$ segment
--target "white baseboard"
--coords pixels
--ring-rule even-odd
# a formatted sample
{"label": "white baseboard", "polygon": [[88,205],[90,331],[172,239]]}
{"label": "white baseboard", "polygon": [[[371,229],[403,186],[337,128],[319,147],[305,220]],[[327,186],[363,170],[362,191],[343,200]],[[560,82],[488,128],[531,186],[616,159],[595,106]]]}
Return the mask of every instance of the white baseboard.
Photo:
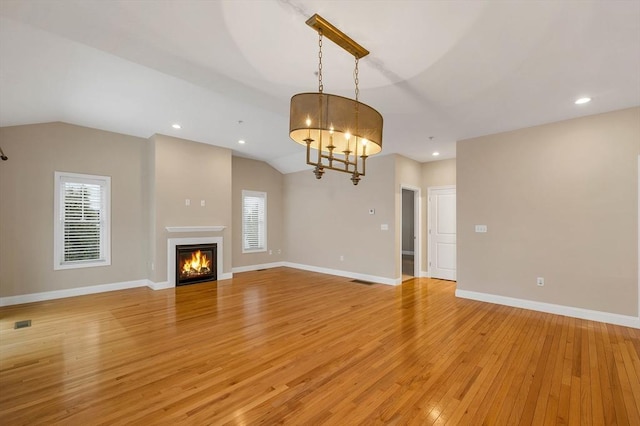
{"label": "white baseboard", "polygon": [[[0,297],[0,307],[42,301],[71,297],[93,294],[140,287],[148,287],[154,290],[159,290],[173,288],[168,281],[160,282],[156,283],[146,279],[122,282],[90,286],[36,293],[13,296]],[[233,278],[233,273],[222,273],[217,280],[224,280]]]}
{"label": "white baseboard", "polygon": [[389,278],[375,276],[347,271],[337,270],[309,265],[287,262],[283,262],[283,266],[304,270],[332,275],[342,276],[343,277],[362,280],[377,283],[388,285],[400,285],[402,282],[402,278],[391,279]]}
{"label": "white baseboard", "polygon": [[268,269],[285,266],[283,262],[271,262],[271,263],[252,265],[236,267],[233,267],[232,270],[233,273],[238,273],[254,271],[262,269]]}
{"label": "white baseboard", "polygon": [[274,263],[261,264],[238,267],[232,269],[234,273],[237,273],[253,271],[261,269],[268,269],[278,267],[285,267],[322,273],[373,282],[388,285],[399,285],[403,282],[401,279],[392,279],[369,275],[356,273],[348,271],[337,270],[309,265],[287,262],[272,262]]}
{"label": "white baseboard", "polygon": [[171,288],[175,288],[172,284],[167,281],[161,282],[155,283],[157,282],[148,281],[148,287],[153,290],[162,290]]}
{"label": "white baseboard", "polygon": [[420,271],[420,273],[419,277],[424,278],[430,278],[431,276],[429,271]]}
{"label": "white baseboard", "polygon": [[410,250],[402,250],[402,255],[414,255],[414,251]]}
{"label": "white baseboard", "polygon": [[477,292],[458,289],[455,292],[456,297],[509,306],[571,317],[601,322],[640,329],[640,318],[636,317],[572,307],[509,297]]}
{"label": "white baseboard", "polygon": [[218,275],[217,279],[218,281],[222,280],[226,280],[234,278],[233,277],[233,272],[228,272],[230,273],[222,273]]}
{"label": "white baseboard", "polygon": [[76,288],[35,293],[14,296],[0,297],[0,306],[7,306],[42,301],[78,296],[106,292],[147,286],[149,282],[145,279],[139,280],[91,286],[81,287]]}
{"label": "white baseboard", "polygon": [[[157,282],[147,281],[147,285],[150,289],[155,290],[162,290],[167,289],[174,288],[176,287],[167,281],[161,282]],[[217,278],[218,281],[223,280],[231,279],[233,277],[233,273],[221,273]]]}

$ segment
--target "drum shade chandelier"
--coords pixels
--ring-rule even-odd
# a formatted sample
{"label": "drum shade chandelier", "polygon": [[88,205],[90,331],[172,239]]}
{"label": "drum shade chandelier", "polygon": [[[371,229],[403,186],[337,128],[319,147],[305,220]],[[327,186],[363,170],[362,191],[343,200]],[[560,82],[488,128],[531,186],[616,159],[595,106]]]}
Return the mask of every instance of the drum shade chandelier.
{"label": "drum shade chandelier", "polygon": [[[383,119],[380,113],[366,104],[359,102],[358,60],[370,53],[368,51],[316,13],[305,23],[318,31],[319,40],[318,92],[296,94],[291,98],[290,111],[290,137],[296,142],[306,146],[306,163],[315,167],[313,172],[319,180],[327,169],[349,173],[353,184],[357,185],[365,173],[366,159],[370,156],[381,152]],[[325,36],[355,57],[354,81],[355,85],[355,99],[324,93],[322,79],[322,41]]]}

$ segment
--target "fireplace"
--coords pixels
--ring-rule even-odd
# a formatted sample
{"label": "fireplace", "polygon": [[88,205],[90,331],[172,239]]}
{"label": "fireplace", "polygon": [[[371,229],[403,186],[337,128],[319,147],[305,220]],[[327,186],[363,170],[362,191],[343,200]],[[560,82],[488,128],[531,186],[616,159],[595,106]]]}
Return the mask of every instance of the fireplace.
{"label": "fireplace", "polygon": [[175,282],[177,286],[217,280],[217,243],[208,243],[206,244],[192,244],[176,245],[175,258],[175,266],[176,276]]}

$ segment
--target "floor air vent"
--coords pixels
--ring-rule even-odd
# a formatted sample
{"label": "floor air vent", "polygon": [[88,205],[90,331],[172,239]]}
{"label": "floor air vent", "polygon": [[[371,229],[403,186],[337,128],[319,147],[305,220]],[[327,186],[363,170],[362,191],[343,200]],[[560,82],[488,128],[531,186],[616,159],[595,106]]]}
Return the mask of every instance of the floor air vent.
{"label": "floor air vent", "polygon": [[19,321],[15,322],[14,329],[17,329],[29,327],[31,326],[31,320],[22,320],[24,321]]}
{"label": "floor air vent", "polygon": [[361,284],[370,285],[374,285],[375,283],[367,281],[356,279],[354,279],[350,281],[352,282]]}

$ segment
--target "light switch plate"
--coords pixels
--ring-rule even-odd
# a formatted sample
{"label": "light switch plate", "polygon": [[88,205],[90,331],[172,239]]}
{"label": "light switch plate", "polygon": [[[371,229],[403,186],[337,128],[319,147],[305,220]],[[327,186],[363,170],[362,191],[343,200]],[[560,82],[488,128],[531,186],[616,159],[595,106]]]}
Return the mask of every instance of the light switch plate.
{"label": "light switch plate", "polygon": [[486,233],[488,229],[487,230],[487,225],[475,225],[475,232],[478,233]]}

